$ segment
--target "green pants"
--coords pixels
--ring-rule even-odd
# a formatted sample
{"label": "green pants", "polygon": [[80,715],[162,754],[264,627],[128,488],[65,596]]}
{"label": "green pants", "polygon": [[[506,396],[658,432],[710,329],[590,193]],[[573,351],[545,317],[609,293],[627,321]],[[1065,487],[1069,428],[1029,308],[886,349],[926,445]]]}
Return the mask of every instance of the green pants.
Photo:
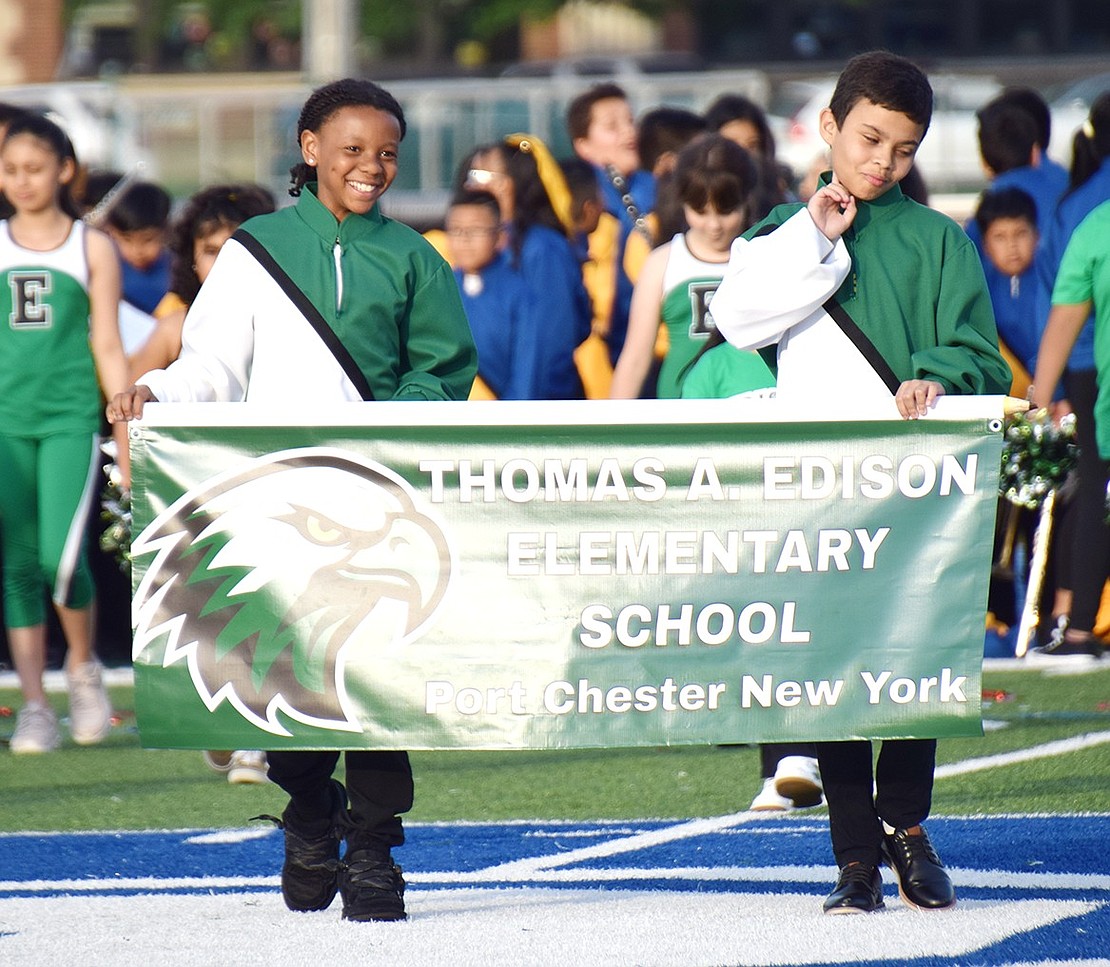
{"label": "green pants", "polygon": [[94,588],[87,555],[86,524],[100,465],[98,434],[58,434],[39,438],[17,437],[0,433],[0,554],[2,558],[5,623],[11,628],[34,626],[45,621],[45,589],[56,604],[72,608],[83,608],[92,602]]}

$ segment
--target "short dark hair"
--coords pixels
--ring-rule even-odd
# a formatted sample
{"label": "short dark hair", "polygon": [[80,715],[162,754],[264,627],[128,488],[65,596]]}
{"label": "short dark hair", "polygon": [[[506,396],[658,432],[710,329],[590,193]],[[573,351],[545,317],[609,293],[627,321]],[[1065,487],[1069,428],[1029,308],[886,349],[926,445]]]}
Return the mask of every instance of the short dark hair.
{"label": "short dark hair", "polygon": [[1038,133],[1037,144],[1042,150],[1047,150],[1051,137],[1051,111],[1045,98],[1035,88],[1016,86],[1005,88],[995,101],[1001,103],[1011,104],[1026,111],[1036,124]]}
{"label": "short dark hair", "polygon": [[876,50],[857,55],[850,60],[839,76],[829,106],[838,127],[842,126],[847,116],[855,105],[864,99],[886,109],[904,114],[922,127],[922,136],[928,129],[933,111],[933,92],[927,77],[918,66],[908,59],[884,50]]}
{"label": "short dark hair", "polygon": [[717,133],[725,124],[735,121],[748,121],[759,131],[761,154],[768,159],[774,159],[776,147],[773,135],[766,114],[762,108],[749,98],[738,94],[722,94],[706,109],[705,116],[706,129]]}
{"label": "short dark hair", "polygon": [[571,197],[571,205],[573,217],[578,218],[582,211],[584,204],[590,201],[600,201],[601,195],[597,172],[589,162],[577,157],[561,158],[559,163]]}
{"label": "short dark hair", "polygon": [[1029,193],[1020,188],[1010,187],[984,192],[975,211],[975,220],[981,235],[985,235],[990,226],[996,221],[1003,218],[1011,218],[1022,219],[1028,222],[1035,228],[1037,224],[1037,211],[1035,201]]}
{"label": "short dark hair", "polygon": [[993,100],[977,111],[979,148],[984,162],[997,174],[1031,164],[1033,151],[1038,143],[1038,125],[1024,108],[1005,101]]}
{"label": "short dark hair", "polygon": [[758,177],[756,166],[749,153],[734,142],[720,135],[709,135],[692,143],[681,152],[676,167],[676,192],[679,199],[697,211],[704,211],[710,204],[721,213],[736,210],[746,203],[756,186]]}
{"label": "short dark hair", "polygon": [[170,195],[159,185],[149,182],[134,182],[126,187],[111,203],[105,215],[105,223],[119,232],[137,231],[153,228],[164,228],[167,223],[172,202]]}
{"label": "short dark hair", "polygon": [[488,210],[493,216],[495,223],[500,224],[501,218],[501,212],[500,205],[496,197],[488,191],[480,190],[460,189],[453,194],[448,205],[449,209],[466,206],[483,208]]}
{"label": "short dark hair", "polygon": [[567,130],[572,141],[588,136],[593,106],[601,100],[613,99],[628,100],[628,96],[625,90],[614,82],[604,82],[596,85],[572,99],[567,108],[566,119]]}
{"label": "short dark hair", "polygon": [[641,166],[650,172],[661,156],[669,152],[677,152],[687,145],[693,137],[706,129],[705,118],[692,111],[680,108],[663,106],[646,112],[641,118],[638,127],[638,138]]}
{"label": "short dark hair", "polygon": [[[313,91],[302,108],[298,121],[296,135],[298,152],[303,132],[307,130],[315,132],[337,111],[345,107],[372,107],[394,115],[399,122],[400,140],[404,138],[407,128],[403,110],[400,104],[388,91],[371,81],[357,78],[345,78],[320,87]],[[315,171],[302,160],[290,168],[291,186],[288,193],[294,197],[299,196],[304,185],[318,177]]]}

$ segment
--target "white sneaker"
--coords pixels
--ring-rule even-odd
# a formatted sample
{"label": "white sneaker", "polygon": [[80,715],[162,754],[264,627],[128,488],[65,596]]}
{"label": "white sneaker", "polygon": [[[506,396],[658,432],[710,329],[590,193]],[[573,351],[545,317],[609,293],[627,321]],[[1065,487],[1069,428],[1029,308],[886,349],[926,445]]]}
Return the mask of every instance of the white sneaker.
{"label": "white sneaker", "polygon": [[779,794],[775,787],[775,778],[765,778],[761,791],[754,798],[749,808],[754,811],[787,812],[791,810],[793,805],[792,800]]}
{"label": "white sneaker", "polygon": [[24,705],[19,711],[15,730],[10,741],[10,749],[13,754],[39,754],[58,749],[61,740],[56,715],[50,706],[37,702],[32,702]]}
{"label": "white sneaker", "polygon": [[820,805],[823,800],[823,791],[818,764],[816,758],[804,756],[786,756],[778,762],[774,779],[774,787],[777,794],[786,798],[797,808],[802,808]]}
{"label": "white sneaker", "polygon": [[250,750],[237,750],[231,753],[228,774],[228,782],[232,784],[260,784],[268,782],[268,765],[265,752]]}
{"label": "white sneaker", "polygon": [[71,734],[76,744],[89,745],[100,743],[110,732],[112,707],[102,680],[100,663],[93,661],[81,664],[66,672],[67,686],[69,697],[69,725]]}
{"label": "white sneaker", "polygon": [[226,774],[230,769],[233,753],[230,751],[219,751],[205,750],[202,754],[204,760],[208,767],[217,772]]}

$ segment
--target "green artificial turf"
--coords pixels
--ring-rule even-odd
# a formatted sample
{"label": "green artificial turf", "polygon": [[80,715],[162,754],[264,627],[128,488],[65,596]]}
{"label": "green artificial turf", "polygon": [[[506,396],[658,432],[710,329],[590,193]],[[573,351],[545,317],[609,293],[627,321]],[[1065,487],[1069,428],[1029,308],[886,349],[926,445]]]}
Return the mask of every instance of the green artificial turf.
{"label": "green artificial turf", "polygon": [[[676,818],[717,815],[745,809],[760,785],[758,751],[753,747],[697,747],[611,750],[413,753],[417,802],[409,817],[422,821],[534,819],[597,819]],[[132,690],[114,687],[110,693],[121,722],[102,745],[80,749],[67,740],[61,750],[44,756],[13,756],[0,747],[0,831],[222,827],[240,827],[258,813],[281,813],[285,796],[274,786],[232,786],[205,766],[199,751],[141,750],[132,712]],[[1079,675],[1051,676],[1032,670],[985,673],[984,690],[1007,693],[1002,700],[985,703],[984,718],[993,725],[982,738],[945,740],[939,745],[938,762],[943,764],[1026,749],[1084,734],[1110,732],[1110,671],[1110,667]],[[937,780],[933,812],[937,814],[1110,811],[1110,745],[1078,750]],[[0,710],[19,706],[13,690],[0,690]],[[5,744],[15,720],[0,718],[0,739]],[[63,713],[64,696],[52,696]]]}

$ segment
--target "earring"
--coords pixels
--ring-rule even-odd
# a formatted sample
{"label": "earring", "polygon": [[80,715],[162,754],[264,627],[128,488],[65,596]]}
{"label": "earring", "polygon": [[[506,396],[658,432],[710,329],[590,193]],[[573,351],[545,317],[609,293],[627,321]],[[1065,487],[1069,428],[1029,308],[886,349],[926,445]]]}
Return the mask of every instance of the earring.
{"label": "earring", "polygon": [[310,166],[315,166],[316,164],[316,159],[314,158],[309,158],[306,163]]}

